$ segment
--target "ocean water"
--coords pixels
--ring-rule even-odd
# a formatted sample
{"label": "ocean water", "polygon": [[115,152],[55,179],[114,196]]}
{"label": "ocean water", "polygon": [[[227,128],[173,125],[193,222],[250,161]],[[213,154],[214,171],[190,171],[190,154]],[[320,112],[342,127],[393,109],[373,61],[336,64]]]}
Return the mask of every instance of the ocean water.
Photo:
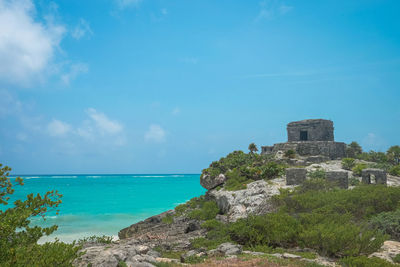
{"label": "ocean water", "polygon": [[44,193],[50,190],[57,190],[63,195],[58,216],[53,212],[48,214],[45,221],[40,217],[32,219],[32,225],[50,226],[55,224],[59,226],[57,231],[48,237],[41,238],[40,243],[57,238],[67,243],[86,236],[99,235],[117,236],[119,230],[148,217],[168,210],[194,197],[204,194],[205,190],[199,185],[199,174],[182,174],[176,175],[172,174],[142,175],[137,175],[39,175],[21,176],[24,180],[24,186],[15,188],[14,198],[25,199],[28,193]]}

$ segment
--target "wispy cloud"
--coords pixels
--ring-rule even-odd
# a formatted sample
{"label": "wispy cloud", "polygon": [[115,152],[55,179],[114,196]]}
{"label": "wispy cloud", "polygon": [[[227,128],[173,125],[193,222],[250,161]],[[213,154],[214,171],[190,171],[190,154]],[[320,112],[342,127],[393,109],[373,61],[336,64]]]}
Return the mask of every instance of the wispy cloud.
{"label": "wispy cloud", "polygon": [[69,70],[65,72],[65,73],[61,75],[61,80],[65,85],[69,85],[71,81],[73,81],[78,76],[81,74],[87,73],[89,69],[88,65],[84,63],[77,63],[69,65]]}
{"label": "wispy cloud", "polygon": [[32,1],[28,0],[16,0],[14,1],[0,1],[0,80],[25,87],[30,86],[32,81],[40,78],[42,72],[48,68],[58,46],[65,33],[65,27],[60,24],[56,24],[53,19],[47,19],[46,22],[35,20],[35,7]]}
{"label": "wispy cloud", "polygon": [[56,119],[53,119],[47,126],[47,130],[49,134],[49,135],[54,136],[62,137],[66,136],[70,131],[71,133],[72,128],[70,125],[66,123]]}
{"label": "wispy cloud", "polygon": [[90,108],[85,111],[88,115],[93,121],[102,134],[117,134],[122,132],[123,128],[123,127],[119,122],[109,119],[104,113],[100,112],[93,108]]}
{"label": "wispy cloud", "polygon": [[165,137],[166,135],[165,131],[161,126],[156,124],[152,124],[147,131],[144,136],[145,141],[150,142],[160,143],[165,141]]}
{"label": "wispy cloud", "polygon": [[82,18],[79,21],[78,25],[71,31],[71,35],[73,38],[78,40],[84,37],[88,37],[88,38],[93,35],[93,32],[88,22]]}
{"label": "wispy cloud", "polygon": [[255,19],[255,21],[260,21],[265,19],[270,20],[282,15],[284,15],[291,11],[295,7],[286,4],[279,0],[266,0],[259,3],[260,9],[259,13]]}

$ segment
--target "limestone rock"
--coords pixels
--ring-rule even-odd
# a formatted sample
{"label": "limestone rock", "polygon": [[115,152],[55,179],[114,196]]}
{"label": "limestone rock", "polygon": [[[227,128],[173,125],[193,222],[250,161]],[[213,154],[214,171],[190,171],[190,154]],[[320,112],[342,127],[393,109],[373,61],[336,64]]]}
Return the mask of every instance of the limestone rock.
{"label": "limestone rock", "polygon": [[214,177],[208,174],[202,174],[200,177],[200,182],[201,186],[202,186],[208,190],[212,189],[224,183],[226,180],[227,179],[224,174],[219,174],[218,176]]}
{"label": "limestone rock", "polygon": [[380,251],[374,253],[369,256],[370,257],[378,257],[393,263],[393,261],[392,259],[398,254],[400,254],[400,242],[394,241],[392,241],[388,240],[390,241],[385,241],[380,250]]}
{"label": "limestone rock", "polygon": [[284,253],[282,254],[283,258],[290,259],[298,259],[302,258],[301,256],[293,254],[288,253]]}
{"label": "limestone rock", "polygon": [[237,255],[241,253],[242,251],[242,246],[237,244],[233,244],[228,242],[222,244],[217,247],[217,250],[221,252],[221,254],[226,256],[227,255]]}
{"label": "limestone rock", "polygon": [[293,186],[286,186],[284,178],[277,178],[267,182],[263,180],[259,180],[248,184],[246,189],[235,191],[228,191],[224,189],[218,190],[212,190],[207,192],[207,196],[215,200],[218,206],[223,213],[226,214],[228,222],[233,222],[240,218],[244,218],[251,214],[255,214],[256,215],[268,213],[274,210],[274,208],[269,201],[272,196],[280,193],[278,188],[293,188]]}

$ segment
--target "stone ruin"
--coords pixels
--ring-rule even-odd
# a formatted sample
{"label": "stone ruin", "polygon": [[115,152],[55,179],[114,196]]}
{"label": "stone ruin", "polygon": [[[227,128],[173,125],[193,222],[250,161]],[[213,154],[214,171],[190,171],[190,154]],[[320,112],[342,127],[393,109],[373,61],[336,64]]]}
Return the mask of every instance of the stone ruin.
{"label": "stone ruin", "polygon": [[347,189],[349,185],[349,181],[348,176],[349,176],[347,171],[342,171],[338,170],[336,171],[330,171],[326,172],[326,180],[331,183],[335,184],[339,187],[345,189]]}
{"label": "stone ruin", "polygon": [[289,185],[299,185],[303,183],[306,179],[307,171],[305,168],[288,168],[285,170],[286,176],[286,184]]}
{"label": "stone ruin", "polygon": [[[285,172],[286,172],[286,185],[299,185],[303,183],[307,178],[307,170],[304,168],[287,168]],[[349,184],[348,173],[349,172],[345,171],[338,170],[336,171],[327,171],[326,174],[326,179],[327,181],[335,184],[339,187],[345,189],[347,189]]]}
{"label": "stone ruin", "polygon": [[368,168],[362,170],[362,182],[366,184],[380,184],[387,185],[387,175],[385,171],[380,169]]}
{"label": "stone ruin", "polygon": [[279,151],[285,152],[289,150],[294,150],[299,156],[324,156],[330,159],[335,159],[345,157],[346,153],[346,144],[342,142],[334,142],[334,131],[333,122],[329,120],[319,119],[309,119],[300,121],[292,122],[287,125],[288,142],[284,143],[279,143],[272,146],[262,146],[261,154],[275,154]]}

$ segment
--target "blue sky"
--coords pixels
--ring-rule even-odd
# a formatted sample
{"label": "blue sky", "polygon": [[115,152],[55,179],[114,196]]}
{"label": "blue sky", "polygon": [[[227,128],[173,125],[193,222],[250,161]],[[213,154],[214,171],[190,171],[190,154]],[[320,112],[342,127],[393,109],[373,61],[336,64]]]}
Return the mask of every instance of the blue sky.
{"label": "blue sky", "polygon": [[286,124],[291,121],[312,118],[326,118],[334,121],[336,140],[346,142],[357,141],[367,150],[385,151],[389,146],[400,143],[400,37],[399,0],[330,1],[269,0],[263,1],[103,0],[89,1],[67,0],[58,1],[0,0],[0,162],[9,165],[19,174],[74,173],[198,173],[211,162],[236,149],[247,150],[248,144],[267,145],[286,140]]}

